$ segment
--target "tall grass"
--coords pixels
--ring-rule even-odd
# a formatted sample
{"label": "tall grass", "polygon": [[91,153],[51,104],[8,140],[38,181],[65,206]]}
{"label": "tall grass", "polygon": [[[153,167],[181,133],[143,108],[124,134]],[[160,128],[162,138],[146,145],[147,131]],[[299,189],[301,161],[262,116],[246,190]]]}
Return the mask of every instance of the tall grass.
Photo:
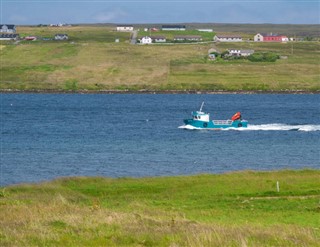
{"label": "tall grass", "polygon": [[[205,175],[135,179],[129,178],[110,179],[106,178],[63,178],[41,184],[12,186],[1,189],[0,204],[0,246],[7,246],[160,246],[317,246],[320,238],[319,224],[320,174],[318,170],[303,170],[299,171],[251,172],[241,172],[218,175]],[[276,181],[280,181],[280,193],[276,189]]]}

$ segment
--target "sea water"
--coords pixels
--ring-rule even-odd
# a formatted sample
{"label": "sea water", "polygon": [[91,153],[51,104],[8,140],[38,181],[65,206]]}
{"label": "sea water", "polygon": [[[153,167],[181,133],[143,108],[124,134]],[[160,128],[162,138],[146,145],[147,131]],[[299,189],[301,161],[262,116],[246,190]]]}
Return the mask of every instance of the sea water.
{"label": "sea water", "polygon": [[[220,173],[239,170],[264,170],[320,168],[320,95],[303,94],[299,95],[275,94],[139,94],[1,94],[1,152],[0,185],[5,185],[43,181],[65,176],[136,177],[186,175],[204,173]],[[204,100],[203,110],[210,113],[211,119],[229,120],[235,112],[241,111],[243,118],[249,121],[248,128],[243,128],[219,131],[199,130],[190,130],[183,126],[183,119],[190,117],[191,111],[198,110]]]}

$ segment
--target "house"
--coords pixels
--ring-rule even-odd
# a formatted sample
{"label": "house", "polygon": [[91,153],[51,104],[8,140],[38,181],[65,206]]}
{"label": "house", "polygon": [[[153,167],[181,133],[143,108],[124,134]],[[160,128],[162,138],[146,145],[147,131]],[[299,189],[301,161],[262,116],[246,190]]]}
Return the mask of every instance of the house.
{"label": "house", "polygon": [[259,33],[254,36],[254,41],[257,42],[288,42],[289,40],[287,36],[274,34],[270,33],[271,34],[263,34]]}
{"label": "house", "polygon": [[242,57],[246,57],[252,55],[254,52],[254,50],[245,50],[233,49],[229,49],[228,51],[230,56]]}
{"label": "house", "polygon": [[213,32],[213,29],[197,29],[197,31],[202,32]]}
{"label": "house", "polygon": [[213,39],[216,42],[241,42],[243,41],[241,36],[237,36],[231,35],[228,36],[224,35],[215,35]]}
{"label": "house", "polygon": [[162,30],[165,31],[184,31],[186,30],[186,26],[184,25],[162,25]]}
{"label": "house", "polygon": [[16,33],[16,26],[14,25],[6,25],[8,24],[1,25],[0,23],[0,33]]}
{"label": "house", "polygon": [[263,40],[263,35],[259,33],[254,36],[254,41],[257,42],[262,42]]}
{"label": "house", "polygon": [[156,43],[162,43],[166,42],[166,37],[164,36],[151,36],[152,41]]}
{"label": "house", "polygon": [[15,40],[19,39],[19,34],[2,33],[1,33],[0,36],[0,40]]}
{"label": "house", "polygon": [[122,32],[130,32],[134,30],[133,26],[131,25],[118,25],[116,29],[117,31]]}
{"label": "house", "polygon": [[199,35],[177,35],[179,36],[174,36],[174,40],[177,41],[201,41],[202,39],[203,38]]}
{"label": "house", "polygon": [[151,44],[152,42],[152,38],[147,36],[144,36],[146,37],[142,37],[140,40],[140,43],[143,44]]}
{"label": "house", "polygon": [[68,40],[68,35],[66,34],[56,34],[54,39],[57,40]]}

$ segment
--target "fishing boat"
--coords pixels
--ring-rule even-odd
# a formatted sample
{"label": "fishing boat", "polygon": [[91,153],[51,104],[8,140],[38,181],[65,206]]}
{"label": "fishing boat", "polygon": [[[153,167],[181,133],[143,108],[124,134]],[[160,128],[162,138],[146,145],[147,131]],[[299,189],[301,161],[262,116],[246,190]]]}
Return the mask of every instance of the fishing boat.
{"label": "fishing boat", "polygon": [[224,120],[210,120],[210,114],[202,111],[202,110],[204,103],[203,101],[202,103],[199,111],[194,111],[191,113],[192,117],[191,119],[185,119],[184,121],[185,125],[194,129],[214,129],[237,128],[246,128],[248,124],[248,121],[244,120],[242,120],[242,117],[240,112],[235,113],[231,118],[232,119]]}

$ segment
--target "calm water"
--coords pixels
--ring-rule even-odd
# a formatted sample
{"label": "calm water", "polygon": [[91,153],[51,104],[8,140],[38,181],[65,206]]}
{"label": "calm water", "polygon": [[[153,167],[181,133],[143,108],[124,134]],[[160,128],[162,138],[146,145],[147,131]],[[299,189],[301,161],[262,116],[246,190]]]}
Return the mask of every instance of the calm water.
{"label": "calm water", "polygon": [[[218,173],[242,169],[268,170],[290,168],[295,169],[306,168],[320,168],[320,95],[174,95],[92,95],[70,94],[1,94],[1,158],[0,185],[5,185],[28,182],[37,182],[63,176],[88,176],[131,177],[173,175],[205,173]],[[244,118],[249,121],[249,128],[245,130],[212,131],[200,130],[188,130],[177,127],[183,125],[183,119],[189,117],[192,110],[198,110],[202,101],[205,101],[204,111],[209,111],[213,119],[228,119],[237,111],[241,111]]]}

